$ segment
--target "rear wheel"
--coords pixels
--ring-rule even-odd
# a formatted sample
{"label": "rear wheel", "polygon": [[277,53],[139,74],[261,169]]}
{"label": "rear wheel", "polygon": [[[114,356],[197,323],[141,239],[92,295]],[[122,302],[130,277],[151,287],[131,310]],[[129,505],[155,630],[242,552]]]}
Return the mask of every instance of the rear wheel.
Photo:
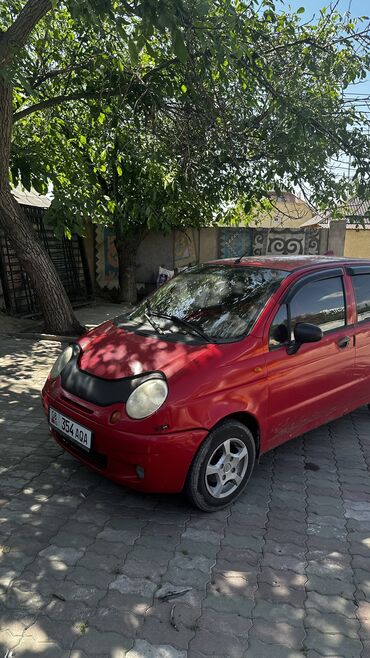
{"label": "rear wheel", "polygon": [[213,511],[224,508],[240,496],[247,484],[255,464],[255,444],[252,432],[241,423],[235,420],[229,420],[222,423],[212,430],[207,438],[201,446],[194,460],[189,472],[185,489],[187,496],[195,506],[205,511]]}

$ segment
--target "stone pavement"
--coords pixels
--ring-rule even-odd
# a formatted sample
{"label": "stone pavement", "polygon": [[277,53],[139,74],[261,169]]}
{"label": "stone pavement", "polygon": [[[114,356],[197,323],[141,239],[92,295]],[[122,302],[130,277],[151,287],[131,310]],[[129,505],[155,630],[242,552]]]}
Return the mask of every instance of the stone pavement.
{"label": "stone pavement", "polygon": [[[88,329],[97,325],[122,313],[130,308],[127,304],[123,303],[117,304],[110,303],[100,299],[96,299],[96,301],[84,306],[73,309],[78,321]],[[25,334],[32,338],[38,338],[29,334],[38,334],[40,337],[44,330],[43,326],[43,322],[40,318],[36,320],[12,317],[0,311],[0,340],[6,335],[20,335]]]}
{"label": "stone pavement", "polygon": [[[58,343],[0,338],[0,657],[33,658],[124,658],[287,658],[331,656],[347,658],[370,658],[370,416],[365,408],[277,449],[263,458],[242,498],[229,509],[208,516],[193,509],[179,496],[143,495],[125,490],[94,474],[65,453],[50,439],[38,392],[60,347]],[[175,588],[192,588],[186,595],[161,603],[158,595]]]}

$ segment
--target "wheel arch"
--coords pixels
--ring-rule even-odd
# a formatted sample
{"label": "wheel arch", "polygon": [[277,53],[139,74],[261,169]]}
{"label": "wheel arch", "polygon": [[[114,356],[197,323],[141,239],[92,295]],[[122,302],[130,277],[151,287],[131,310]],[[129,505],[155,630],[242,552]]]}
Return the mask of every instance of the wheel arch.
{"label": "wheel arch", "polygon": [[[259,458],[260,450],[259,425],[255,417],[247,412],[242,411],[229,414],[219,419],[217,423],[210,428],[209,433],[222,428],[223,424],[229,421],[237,421],[239,428],[239,435],[241,435],[242,429],[241,425],[248,430],[245,440],[249,442],[250,449],[253,442],[255,446],[255,455],[252,460],[248,458],[247,469],[243,477],[246,478],[240,490],[235,492],[232,496],[231,501],[223,504],[216,504],[210,493],[206,491],[206,487],[203,476],[201,478],[202,470],[206,464],[205,459],[210,457],[211,453],[207,454],[207,450],[212,449],[211,438],[208,433],[208,444],[207,437],[202,441],[194,457],[187,476],[184,488],[184,492],[192,503],[201,510],[208,512],[223,508],[238,498],[244,490],[252,473],[255,462]],[[225,438],[221,436],[221,441]]]}
{"label": "wheel arch", "polygon": [[230,420],[237,420],[248,428],[252,434],[255,441],[256,449],[256,459],[258,460],[260,456],[260,427],[258,422],[256,418],[251,414],[247,412],[242,411],[232,413],[224,417],[217,422],[212,429],[218,426],[225,421]]}

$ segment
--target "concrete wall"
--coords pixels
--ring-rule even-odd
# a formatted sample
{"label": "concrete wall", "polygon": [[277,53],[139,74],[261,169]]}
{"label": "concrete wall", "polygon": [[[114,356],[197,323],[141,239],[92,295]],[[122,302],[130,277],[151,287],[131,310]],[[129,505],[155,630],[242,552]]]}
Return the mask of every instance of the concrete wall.
{"label": "concrete wall", "polygon": [[[328,251],[329,235],[329,229],[325,228],[320,228],[319,247],[319,254],[324,254]],[[342,255],[340,254],[334,254],[337,255]],[[342,247],[342,252],[343,250],[343,245]],[[344,243],[344,239],[343,237],[343,241]]]}
{"label": "concrete wall", "polygon": [[200,245],[199,262],[205,262],[219,258],[219,231],[217,227],[213,228],[202,228],[200,231]]}
{"label": "concrete wall", "polygon": [[174,238],[172,233],[165,235],[160,233],[150,232],[143,241],[139,247],[137,255],[137,283],[155,283],[157,279],[159,265],[169,270],[174,270]]}
{"label": "concrete wall", "polygon": [[346,220],[334,220],[336,221],[331,221],[329,229],[328,244],[327,250],[332,251],[334,256],[343,256],[345,247],[346,225]]}
{"label": "concrete wall", "polygon": [[370,258],[370,229],[358,228],[346,228],[345,235],[344,254],[346,257],[363,258]]}
{"label": "concrete wall", "polygon": [[198,229],[189,228],[183,231],[177,231],[173,234],[174,262],[174,266],[178,268],[187,267],[189,263],[194,264],[198,261],[199,243],[200,237]]}
{"label": "concrete wall", "polygon": [[190,228],[185,231],[177,231],[166,235],[150,232],[139,247],[137,257],[137,283],[155,283],[157,278],[159,266],[171,270],[206,261],[218,258],[218,232],[217,228],[204,228],[200,229]]}
{"label": "concrete wall", "polygon": [[[215,227],[192,229],[165,234],[150,232],[139,247],[137,255],[137,282],[140,288],[144,284],[152,285],[156,283],[159,266],[171,271],[193,264],[205,262],[222,257],[232,257],[230,244],[235,249],[235,239],[237,244],[237,256],[243,252],[255,255],[273,254],[277,255],[292,254],[322,254],[331,249],[335,255],[342,256],[345,229],[344,222],[335,222],[330,230],[312,227],[289,229],[277,229],[238,227],[221,228]],[[90,227],[85,244],[92,277],[97,287],[113,289],[118,285],[117,271],[118,264],[114,244],[114,235],[109,234],[110,229],[97,229],[94,249],[93,227]],[[244,231],[249,237],[249,251],[242,247]],[[370,230],[366,235],[369,239],[367,250],[370,258]],[[225,245],[225,230],[230,232]],[[348,252],[348,241],[353,240],[352,235],[346,242]],[[229,239],[235,233],[234,243]],[[104,238],[104,231],[108,233]],[[357,242],[361,244],[361,237]]]}
{"label": "concrete wall", "polygon": [[206,262],[218,258],[219,254],[219,232],[217,227],[209,227],[211,228],[192,229],[188,229],[184,232],[177,231],[174,236],[174,265],[179,268],[187,266],[190,262],[192,264]]}

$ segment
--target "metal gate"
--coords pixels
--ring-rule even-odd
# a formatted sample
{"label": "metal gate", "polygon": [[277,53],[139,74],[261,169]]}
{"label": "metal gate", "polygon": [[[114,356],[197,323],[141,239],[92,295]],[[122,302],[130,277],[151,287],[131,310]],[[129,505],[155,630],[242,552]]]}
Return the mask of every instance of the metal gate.
{"label": "metal gate", "polygon": [[[88,301],[94,297],[89,269],[82,239],[74,234],[72,239],[58,239],[54,234],[53,229],[44,223],[44,209],[28,206],[24,210],[36,231],[44,247],[54,264],[65,289],[72,303],[76,304]],[[29,279],[19,262],[17,257],[6,235],[0,229],[0,308],[13,315],[28,316],[40,314],[36,296]]]}

